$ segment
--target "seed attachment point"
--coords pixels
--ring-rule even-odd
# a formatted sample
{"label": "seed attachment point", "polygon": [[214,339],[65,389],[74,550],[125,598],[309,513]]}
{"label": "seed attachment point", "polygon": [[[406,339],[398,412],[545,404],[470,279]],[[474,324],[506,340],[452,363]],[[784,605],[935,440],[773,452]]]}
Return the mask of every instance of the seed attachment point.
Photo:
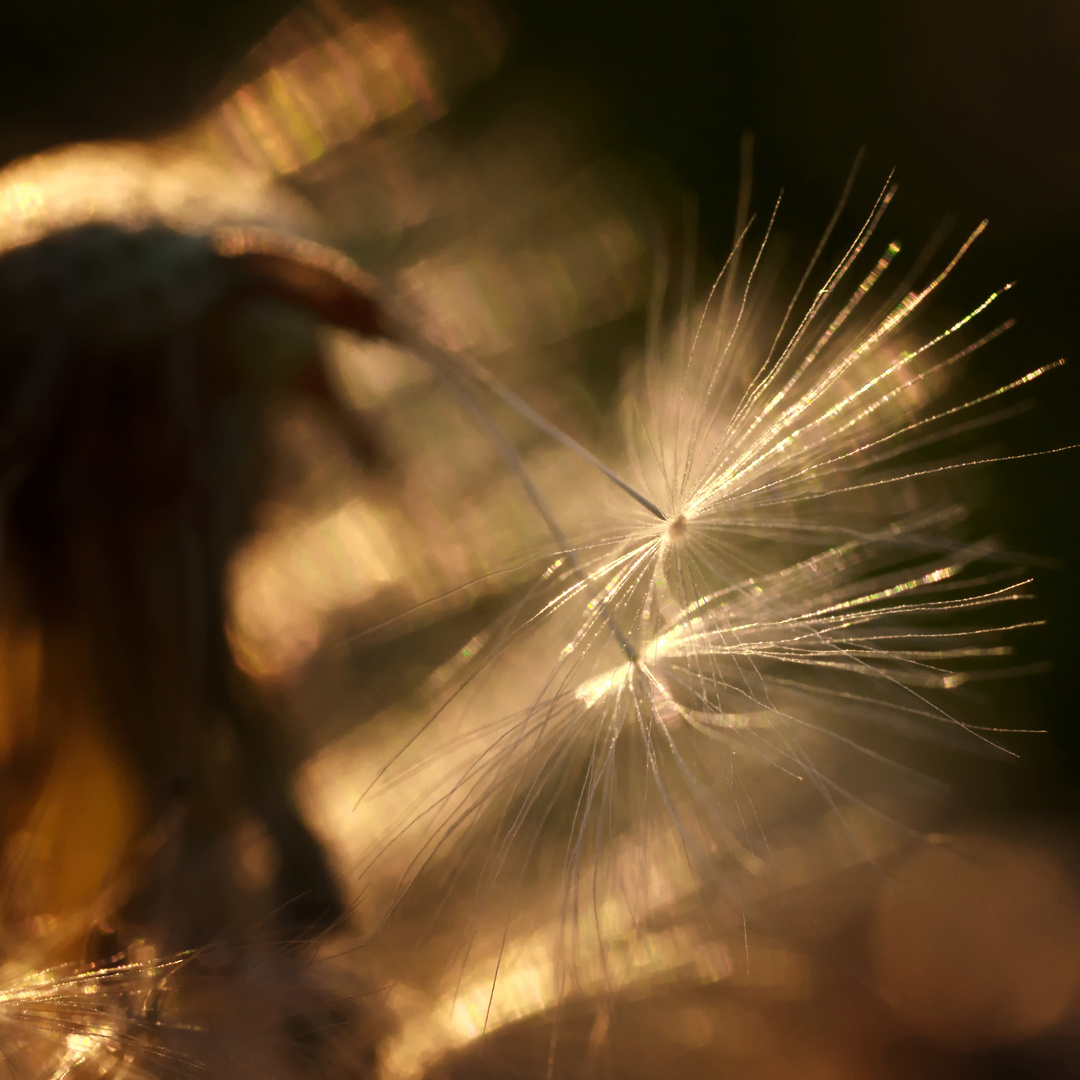
{"label": "seed attachment point", "polygon": [[667,531],[669,540],[681,540],[686,534],[688,527],[688,520],[685,514],[681,513],[669,521]]}

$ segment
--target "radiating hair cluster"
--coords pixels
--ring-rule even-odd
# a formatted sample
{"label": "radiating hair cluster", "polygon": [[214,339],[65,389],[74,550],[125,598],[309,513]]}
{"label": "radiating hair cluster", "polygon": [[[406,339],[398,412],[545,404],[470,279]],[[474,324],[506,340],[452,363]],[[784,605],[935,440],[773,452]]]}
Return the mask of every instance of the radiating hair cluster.
{"label": "radiating hair cluster", "polygon": [[[957,448],[953,436],[991,420],[1000,400],[1056,365],[1045,365],[980,396],[963,395],[962,364],[1011,325],[993,318],[1001,288],[960,317],[944,315],[936,294],[985,227],[985,223],[937,267],[899,268],[899,244],[881,241],[883,217],[896,189],[889,184],[834,261],[836,227],[850,216],[846,195],[792,299],[778,306],[759,283],[777,210],[747,257],[748,228],[695,317],[686,310],[626,376],[621,410],[623,447],[604,460],[556,432],[568,460],[589,461],[592,477],[534,495],[555,535],[556,555],[440,692],[405,743],[365,789],[358,812],[368,835],[368,881],[396,881],[371,907],[392,942],[395,919],[410,927],[469,926],[448,951],[447,1007],[461,1015],[483,1010],[482,1030],[520,1014],[522,991],[514,975],[530,957],[545,956],[545,1006],[634,984],[645,960],[690,921],[713,947],[766,895],[793,882],[781,851],[792,830],[815,822],[841,848],[795,879],[829,874],[830,859],[877,859],[915,835],[943,792],[934,777],[934,748],[984,750],[994,746],[993,723],[958,688],[1007,673],[1015,632],[1037,624],[1028,575],[990,540],[966,536],[962,470],[987,462]],[[676,977],[689,954],[650,964],[651,978]]]}

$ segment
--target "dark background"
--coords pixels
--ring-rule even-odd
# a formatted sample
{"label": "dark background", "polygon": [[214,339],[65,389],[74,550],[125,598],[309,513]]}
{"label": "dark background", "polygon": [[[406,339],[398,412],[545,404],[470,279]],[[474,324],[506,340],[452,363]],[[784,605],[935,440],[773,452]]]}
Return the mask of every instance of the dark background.
{"label": "dark background", "polygon": [[[507,5],[517,29],[509,68],[481,93],[498,94],[524,72],[555,71],[601,103],[598,137],[608,148],[673,175],[699,194],[704,252],[717,260],[731,244],[741,134],[753,131],[756,205],[767,205],[784,186],[789,231],[804,226],[811,242],[831,212],[858,148],[869,150],[863,174],[875,182],[895,166],[902,193],[890,220],[897,236],[919,242],[944,222],[952,222],[956,241],[985,216],[992,224],[956,289],[960,304],[1014,278],[1019,283],[1006,304],[1019,323],[1005,347],[988,350],[971,372],[975,389],[988,388],[1062,355],[1073,362],[1031,388],[1035,408],[992,434],[994,452],[1017,453],[1080,442],[1080,266],[1080,7],[1068,0],[961,0],[874,5],[848,0],[757,0],[735,4],[712,0],[518,0]],[[149,135],[167,129],[191,115],[235,61],[293,5],[287,0],[45,0],[26,5],[5,0],[0,18],[0,161],[72,139]],[[995,493],[975,524],[998,535],[1009,549],[1038,557],[1039,608],[1051,625],[1024,640],[1020,661],[1048,660],[1016,696],[1020,727],[1047,726],[1052,736],[1025,740],[994,797],[996,811],[1074,818],[1080,805],[1080,728],[1075,724],[1080,616],[1080,520],[1076,504],[1080,451],[992,467],[988,488]]]}

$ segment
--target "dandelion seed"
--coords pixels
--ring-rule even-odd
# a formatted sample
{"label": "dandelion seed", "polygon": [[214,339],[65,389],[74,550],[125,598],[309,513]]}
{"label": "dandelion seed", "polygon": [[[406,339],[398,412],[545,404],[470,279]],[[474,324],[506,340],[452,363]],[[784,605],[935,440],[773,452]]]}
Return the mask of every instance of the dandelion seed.
{"label": "dandelion seed", "polygon": [[145,942],[132,948],[132,958],[119,955],[100,965],[74,963],[27,971],[10,962],[0,969],[0,1051],[9,1075],[57,1079],[82,1075],[127,1076],[140,1080],[204,1076],[257,1077],[374,1076],[373,1047],[386,1031],[387,1019],[372,985],[333,956],[334,947],[318,950],[295,941],[251,946],[235,943],[159,959]]}
{"label": "dandelion seed", "polygon": [[[602,169],[582,168],[553,192],[519,128],[501,138],[490,177],[455,169],[438,138],[418,153],[404,131],[444,113],[452,89],[491,71],[506,39],[483,2],[436,11],[384,9],[357,20],[332,2],[290,17],[261,70],[182,136],[155,146],[78,147],[14,166],[0,186],[2,345],[13,357],[0,509],[42,596],[73,596],[80,680],[103,709],[64,753],[127,813],[106,830],[99,798],[81,897],[56,916],[18,887],[49,830],[4,838],[0,1049],[12,1073],[37,1076],[352,1075],[375,1069],[374,1044],[385,1036],[367,981],[321,977],[332,939],[238,945],[236,924],[301,899],[320,922],[337,913],[338,889],[263,726],[244,723],[245,686],[226,639],[222,580],[253,491],[240,477],[257,405],[290,382],[313,355],[270,318],[257,348],[221,363],[220,317],[241,294],[283,299],[337,325],[372,333],[390,327],[344,256],[257,229],[317,230],[311,205],[352,204],[342,227],[358,250],[395,249],[413,261],[393,266],[422,365],[403,371],[403,349],[382,346],[348,368],[357,400],[369,405],[439,384],[464,404],[465,424],[428,431],[435,409],[408,414],[402,460],[433,489],[417,558],[402,551],[411,505],[388,515],[358,497],[234,564],[248,602],[234,607],[231,646],[247,675],[279,679],[318,652],[334,616],[403,584],[417,602],[499,592],[511,611],[499,626],[474,634],[427,683],[438,705],[403,751],[356,762],[311,798],[344,867],[374,847],[355,907],[375,934],[362,963],[386,974],[401,1027],[384,1056],[390,1074],[417,1074],[446,1049],[574,999],[603,1003],[589,1038],[589,1058],[607,1037],[610,998],[677,980],[698,985],[730,977],[754,900],[887,852],[903,838],[901,806],[930,789],[923,750],[989,744],[954,690],[1001,672],[1010,634],[1036,623],[1023,612],[1030,582],[987,544],[964,542],[948,477],[977,459],[943,452],[944,440],[991,422],[1000,400],[1050,369],[1048,364],[978,398],[944,398],[959,367],[1010,324],[987,322],[1005,286],[961,318],[919,337],[934,296],[983,227],[930,279],[896,280],[903,253],[879,234],[895,189],[886,186],[832,270],[820,274],[817,255],[781,321],[771,320],[760,289],[773,221],[744,276],[749,225],[694,328],[684,316],[664,349],[654,340],[625,393],[623,455],[589,451],[484,365],[497,356],[511,382],[534,364],[520,356],[632,311],[639,298],[643,230],[612,201]],[[43,693],[69,678],[63,625],[17,606],[5,609],[3,666],[24,669],[3,691],[12,723],[2,742],[32,745]],[[492,575],[507,486],[521,487],[531,523],[511,540],[548,530],[548,568],[530,589],[520,566]],[[101,966],[55,966],[32,932],[66,956],[102,908],[124,914],[127,946]],[[359,135],[375,182],[335,185]],[[490,190],[514,188],[499,229],[479,237]],[[174,935],[229,944],[161,959],[154,950]],[[483,488],[483,511],[448,540],[470,492]],[[779,982],[801,980],[799,956],[775,947]],[[45,504],[52,547],[40,560],[33,510]],[[400,742],[400,713],[372,722],[377,738]],[[108,767],[147,789],[143,811]],[[447,245],[417,257],[413,229]],[[135,948],[132,915],[158,944]],[[537,432],[551,442],[539,455],[519,451]],[[521,208],[539,201],[546,211],[523,229]],[[117,448],[82,466],[79,448]],[[518,414],[504,426],[490,396]],[[119,408],[96,408],[116,383]],[[424,170],[446,176],[421,191]]]}
{"label": "dandelion seed", "polygon": [[681,909],[705,902],[716,922],[742,918],[748,896],[778,879],[771,839],[795,821],[871,815],[891,838],[865,843],[859,829],[840,826],[858,857],[872,857],[902,839],[903,804],[937,797],[922,746],[987,746],[987,736],[945,696],[971,680],[996,676],[1010,650],[1003,637],[1038,621],[1010,609],[1029,598],[1029,581],[985,544],[961,544],[954,532],[964,513],[944,483],[946,473],[976,458],[911,465],[913,451],[943,442],[1054,364],[1039,368],[986,395],[949,400],[948,385],[964,360],[1008,328],[1008,321],[976,330],[1003,290],[922,340],[916,320],[986,225],[980,225],[927,284],[898,280],[869,318],[861,315],[887,289],[900,249],[894,243],[865,268],[894,188],[883,190],[843,255],[807,302],[798,295],[779,324],[770,322],[754,287],[772,223],[744,282],[734,283],[734,258],[709,297],[686,351],[654,349],[631,378],[624,414],[627,450],[623,468],[597,470],[595,503],[611,513],[568,529],[569,544],[464,678],[372,785],[360,807],[361,833],[376,836],[378,879],[399,881],[386,900],[391,925],[471,928],[447,969],[458,972],[443,992],[450,1006],[480,992],[487,1027],[516,1013],[511,969],[538,948],[553,972],[547,1006],[605,986],[612,992],[635,978],[620,942],[646,943],[659,925],[677,926]]}

